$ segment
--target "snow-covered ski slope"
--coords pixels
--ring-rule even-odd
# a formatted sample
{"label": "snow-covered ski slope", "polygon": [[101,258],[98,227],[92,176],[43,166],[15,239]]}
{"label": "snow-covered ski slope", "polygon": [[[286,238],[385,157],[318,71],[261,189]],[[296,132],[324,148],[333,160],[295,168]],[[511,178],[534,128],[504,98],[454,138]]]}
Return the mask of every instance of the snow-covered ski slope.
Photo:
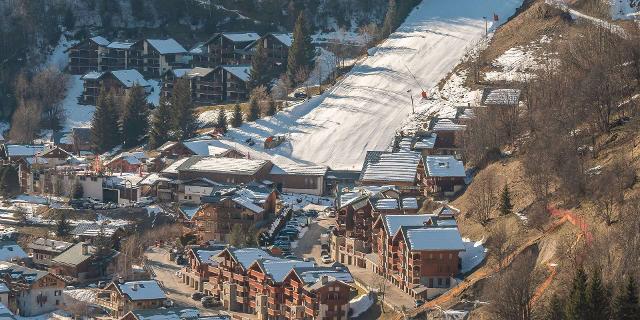
{"label": "snow-covered ski slope", "polygon": [[[485,16],[489,19],[488,25],[490,29],[495,26],[492,21],[494,13],[498,15],[502,24],[522,4],[522,0],[424,0],[389,39],[375,49],[375,53],[356,66],[342,81],[324,94],[280,113],[274,117],[265,118],[232,130],[227,137],[229,144],[249,154],[251,158],[267,158],[276,154],[298,161],[327,165],[334,169],[360,169],[367,150],[386,150],[394,135],[411,112],[410,90],[417,104],[420,99],[421,87],[427,90],[435,85],[451,71],[471,46],[485,35]],[[261,146],[265,138],[277,134],[285,134],[288,140],[276,149],[266,150]],[[250,148],[243,142],[250,137],[257,143]],[[418,81],[414,80],[408,70],[416,76]]]}

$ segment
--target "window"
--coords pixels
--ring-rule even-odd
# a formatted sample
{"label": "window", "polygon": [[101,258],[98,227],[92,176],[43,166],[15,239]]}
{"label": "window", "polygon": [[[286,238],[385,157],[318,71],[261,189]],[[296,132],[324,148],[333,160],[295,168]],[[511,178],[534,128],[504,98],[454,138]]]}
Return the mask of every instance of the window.
{"label": "window", "polygon": [[438,278],[438,286],[441,287],[442,285],[442,278]]}
{"label": "window", "polygon": [[54,296],[61,296],[61,290],[55,290],[54,292]]}
{"label": "window", "polygon": [[57,307],[59,304],[59,300],[56,299],[55,304]]}
{"label": "window", "polygon": [[446,278],[445,281],[446,286],[449,287],[450,287],[451,282],[450,284],[450,278]]}
{"label": "window", "polygon": [[96,182],[97,181],[97,177],[91,177],[91,181]]}

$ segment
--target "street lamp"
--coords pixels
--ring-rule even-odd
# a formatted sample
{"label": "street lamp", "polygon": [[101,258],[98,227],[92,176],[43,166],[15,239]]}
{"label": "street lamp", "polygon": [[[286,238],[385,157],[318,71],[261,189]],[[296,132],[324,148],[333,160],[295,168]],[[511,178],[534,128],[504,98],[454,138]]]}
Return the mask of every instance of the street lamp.
{"label": "street lamp", "polygon": [[411,93],[411,89],[409,89],[408,91],[407,89],[407,94],[408,92],[411,99],[412,111],[412,113],[415,113],[414,105],[414,101],[413,97]]}

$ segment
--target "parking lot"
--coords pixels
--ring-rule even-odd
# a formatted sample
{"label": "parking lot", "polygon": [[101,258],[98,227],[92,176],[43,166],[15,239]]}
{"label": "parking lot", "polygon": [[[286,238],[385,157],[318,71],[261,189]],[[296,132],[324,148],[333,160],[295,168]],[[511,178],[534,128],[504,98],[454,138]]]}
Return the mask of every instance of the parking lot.
{"label": "parking lot", "polygon": [[324,217],[321,214],[317,219],[308,226],[308,230],[306,232],[297,242],[297,247],[293,249],[293,253],[298,257],[305,258],[312,258],[320,265],[325,265],[328,263],[323,263],[321,256],[322,248],[321,250],[322,239],[326,239],[327,244],[330,238],[321,236],[324,234],[328,234],[330,225],[335,225],[335,218]]}

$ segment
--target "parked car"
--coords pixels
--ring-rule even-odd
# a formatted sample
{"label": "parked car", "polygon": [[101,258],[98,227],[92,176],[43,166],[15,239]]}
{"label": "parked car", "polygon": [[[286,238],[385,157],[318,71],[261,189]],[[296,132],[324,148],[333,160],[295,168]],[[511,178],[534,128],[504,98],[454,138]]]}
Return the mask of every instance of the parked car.
{"label": "parked car", "polygon": [[323,263],[330,263],[332,261],[329,255],[323,255],[321,258]]}
{"label": "parked car", "polygon": [[324,243],[321,244],[321,249],[324,250],[329,251],[330,248],[329,245],[330,244]]}
{"label": "parked car", "polygon": [[418,299],[416,300],[415,301],[415,307],[418,307],[422,305],[423,303],[424,305],[424,301],[419,299]]}
{"label": "parked car", "polygon": [[329,256],[329,254],[327,250],[322,250],[321,252],[321,256]]}
{"label": "parked car", "polygon": [[203,296],[203,294],[199,292],[194,292],[191,296],[192,299],[198,301],[196,300],[201,300]]}
{"label": "parked car", "polygon": [[107,283],[106,281],[99,281],[97,284],[98,288],[102,289],[106,287]]}
{"label": "parked car", "polygon": [[294,98],[299,99],[305,99],[309,96],[305,93],[300,91],[294,93]]}
{"label": "parked car", "polygon": [[216,307],[216,306],[220,305],[220,302],[216,300],[213,296],[205,296],[200,299],[203,307],[208,308]]}

